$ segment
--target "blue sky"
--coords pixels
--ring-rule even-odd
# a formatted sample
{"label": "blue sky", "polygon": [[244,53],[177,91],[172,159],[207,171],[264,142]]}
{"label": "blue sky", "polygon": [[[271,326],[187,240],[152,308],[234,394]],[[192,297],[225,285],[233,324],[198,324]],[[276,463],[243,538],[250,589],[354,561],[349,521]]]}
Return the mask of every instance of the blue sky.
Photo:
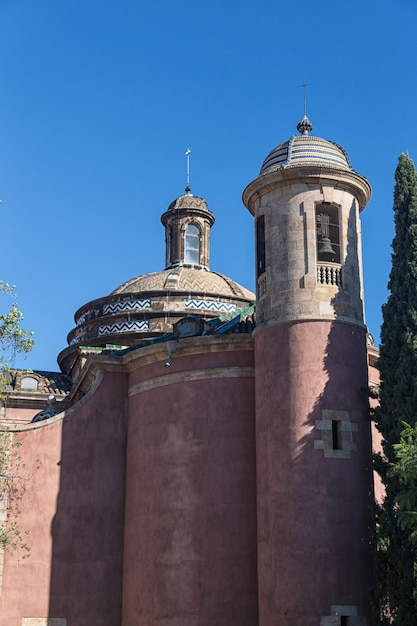
{"label": "blue sky", "polygon": [[16,286],[26,326],[35,332],[35,348],[27,361],[17,360],[17,366],[56,370],[56,356],[66,345],[66,336],[73,326],[73,315],[80,305],[104,295],[135,275],[164,269],[164,234],[160,216],[185,187],[185,149],[192,148],[191,185],[193,193],[204,197],[217,218],[212,231],[211,266],[254,290],[253,223],[240,198],[244,187],[257,176],[264,157],[277,144],[290,137],[303,113],[303,92],[295,87],[305,80],[313,85],[308,88],[307,113],[314,126],[313,133],[344,146],[356,171],[370,179],[374,195],[363,215],[363,242],[367,324],[377,339],[391,260],[393,177],[399,154],[406,151],[417,160],[416,88],[417,46],[415,37],[417,12],[414,0],[351,1],[263,0],[176,0],[0,0],[0,189],[2,225],[2,279]]}

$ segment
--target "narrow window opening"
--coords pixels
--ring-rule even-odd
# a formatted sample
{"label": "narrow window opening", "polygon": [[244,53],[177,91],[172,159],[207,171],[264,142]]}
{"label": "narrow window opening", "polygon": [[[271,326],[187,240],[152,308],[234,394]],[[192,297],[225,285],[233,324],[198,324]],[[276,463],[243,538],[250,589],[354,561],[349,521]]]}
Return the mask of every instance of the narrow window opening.
{"label": "narrow window opening", "polygon": [[317,261],[327,263],[340,263],[341,256],[340,251],[340,230],[339,211],[337,206],[323,203],[316,206],[316,221],[317,243]]}
{"label": "narrow window opening", "polygon": [[340,622],[340,626],[349,626],[349,617],[347,616],[341,616]]}
{"label": "narrow window opening", "polygon": [[198,227],[193,224],[188,224],[186,228],[185,235],[185,262],[193,264],[200,264],[200,231]]}
{"label": "narrow window opening", "polygon": [[264,273],[266,269],[265,237],[265,219],[263,215],[257,219],[256,224],[256,247],[257,269],[257,277]]}
{"label": "narrow window opening", "polygon": [[172,232],[171,228],[167,231],[166,246],[166,265],[168,266],[172,264],[171,254],[172,252]]}
{"label": "narrow window opening", "polygon": [[341,448],[341,439],[340,435],[341,427],[341,422],[337,420],[332,420],[332,446],[333,450],[340,450]]}

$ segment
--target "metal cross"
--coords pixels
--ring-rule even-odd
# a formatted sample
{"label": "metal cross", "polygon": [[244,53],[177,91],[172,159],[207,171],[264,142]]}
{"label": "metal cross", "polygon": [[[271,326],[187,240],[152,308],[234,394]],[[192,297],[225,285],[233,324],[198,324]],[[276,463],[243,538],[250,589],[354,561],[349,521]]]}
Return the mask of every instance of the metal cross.
{"label": "metal cross", "polygon": [[185,190],[187,194],[191,191],[190,184],[190,158],[191,150],[187,149],[185,153],[186,157],[186,188]]}
{"label": "metal cross", "polygon": [[306,83],[304,79],[304,81],[302,85],[296,86],[296,88],[303,88],[304,90],[304,116],[306,116],[306,90],[307,86],[310,86],[314,83]]}

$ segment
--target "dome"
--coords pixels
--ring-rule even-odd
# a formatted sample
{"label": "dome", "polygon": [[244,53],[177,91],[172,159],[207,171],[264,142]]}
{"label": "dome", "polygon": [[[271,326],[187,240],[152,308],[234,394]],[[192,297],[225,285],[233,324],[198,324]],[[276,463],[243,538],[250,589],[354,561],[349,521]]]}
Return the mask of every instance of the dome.
{"label": "dome", "polygon": [[255,301],[255,296],[252,292],[226,276],[202,267],[198,268],[182,265],[156,272],[135,277],[119,286],[107,296],[85,304],[75,314],[76,327],[68,334],[68,347],[60,353],[58,360],[62,370],[67,373],[71,372],[79,347],[86,346],[90,348],[109,345],[118,346],[129,346],[170,333],[175,323],[190,314],[209,319],[237,312]]}
{"label": "dome", "polygon": [[172,202],[171,203],[168,208],[168,211],[174,211],[180,209],[196,209],[206,211],[211,213],[209,209],[206,201],[202,198],[191,194],[191,192],[188,192],[182,195],[181,195]]}
{"label": "dome", "polygon": [[128,293],[139,293],[155,291],[159,291],[197,293],[209,295],[213,294],[230,298],[242,298],[246,300],[251,300],[255,299],[254,294],[250,291],[229,278],[219,273],[204,268],[198,269],[191,267],[187,267],[183,265],[158,272],[142,275],[134,278],[124,283],[113,291],[110,295],[116,295]]}
{"label": "dome", "polygon": [[316,166],[353,171],[346,151],[336,143],[314,136],[304,134],[298,136],[294,135],[288,140],[283,142],[273,149],[264,160],[260,171],[260,175],[276,170],[304,166]]}
{"label": "dome", "polygon": [[204,199],[193,195],[187,187],[186,192],[171,203],[160,219],[165,227],[166,266],[164,270],[134,277],[116,288],[108,295],[85,304],[74,314],[76,326],[68,334],[68,346],[57,356],[62,371],[68,373],[75,371],[80,347],[93,349],[107,346],[124,347],[159,338],[171,333],[175,324],[180,320],[190,315],[202,317],[206,320],[236,313],[255,301],[255,296],[252,292],[229,278],[209,269],[209,249],[210,231],[215,219]]}

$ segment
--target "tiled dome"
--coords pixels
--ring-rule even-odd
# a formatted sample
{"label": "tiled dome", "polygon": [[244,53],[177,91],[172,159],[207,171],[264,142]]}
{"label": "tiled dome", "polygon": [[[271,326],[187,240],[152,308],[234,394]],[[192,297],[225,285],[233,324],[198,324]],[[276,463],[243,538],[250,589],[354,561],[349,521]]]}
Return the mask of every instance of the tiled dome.
{"label": "tiled dome", "polygon": [[247,306],[255,300],[255,294],[224,275],[202,268],[179,266],[161,271],[144,275],[131,279],[113,291],[110,295],[85,304],[75,314],[76,327],[68,334],[68,347],[61,352],[58,358],[59,364],[64,372],[70,371],[79,347],[84,346],[102,346],[113,344],[128,346],[172,332],[173,325],[180,319],[190,314],[202,316],[206,319],[215,318],[226,313],[233,313]]}
{"label": "tiled dome", "polygon": [[214,221],[214,217],[203,198],[192,195],[187,186],[187,192],[173,201],[161,218],[166,232],[166,269],[132,278],[115,289],[109,295],[84,304],[75,314],[75,326],[68,335],[68,346],[58,355],[58,361],[63,372],[72,373],[78,358],[79,349],[83,347],[94,348],[110,345],[117,346],[128,346],[160,337],[172,332],[174,325],[181,319],[189,315],[200,316],[205,319],[216,318],[225,314],[233,314],[255,301],[255,294],[224,275],[210,270],[208,266],[210,229]]}
{"label": "tiled dome", "polygon": [[187,192],[176,199],[169,205],[168,210],[174,211],[180,209],[197,209],[204,210],[211,213],[205,200],[202,198],[194,195],[189,192]]}
{"label": "tiled dome", "polygon": [[314,136],[304,134],[298,136],[294,135],[288,140],[280,144],[271,151],[265,159],[260,170],[260,175],[279,169],[283,169],[308,165],[309,166],[321,166],[353,171],[346,151],[336,143]]}
{"label": "tiled dome", "polygon": [[219,295],[231,298],[239,297],[249,300],[254,299],[254,294],[231,279],[219,273],[211,271],[207,269],[198,269],[191,267],[180,266],[162,271],[139,276],[128,281],[117,288],[110,294],[114,295],[128,293],[141,293],[155,291],[181,292]]}

